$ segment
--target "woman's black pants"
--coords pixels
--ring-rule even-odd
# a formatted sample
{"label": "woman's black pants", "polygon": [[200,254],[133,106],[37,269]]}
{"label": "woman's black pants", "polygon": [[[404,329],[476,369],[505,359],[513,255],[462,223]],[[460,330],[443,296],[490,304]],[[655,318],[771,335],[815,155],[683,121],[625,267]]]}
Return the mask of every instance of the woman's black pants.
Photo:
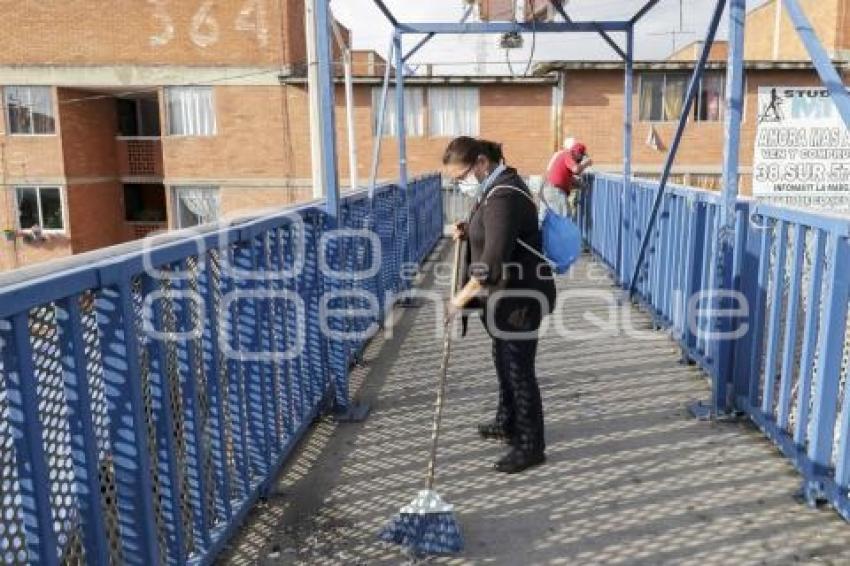
{"label": "woman's black pants", "polygon": [[[499,400],[496,421],[506,432],[515,448],[528,452],[540,452],[545,451],[543,410],[541,396],[536,376],[535,361],[538,342],[537,333],[542,317],[538,301],[503,299],[506,304],[497,306],[495,320],[491,320],[488,329],[492,338],[492,353],[499,384]],[[500,332],[492,332],[493,322]]]}

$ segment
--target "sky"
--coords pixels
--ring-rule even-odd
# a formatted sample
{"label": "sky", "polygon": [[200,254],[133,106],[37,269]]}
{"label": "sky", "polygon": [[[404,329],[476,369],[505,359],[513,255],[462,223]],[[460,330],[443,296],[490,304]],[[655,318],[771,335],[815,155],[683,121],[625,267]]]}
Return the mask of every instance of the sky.
{"label": "sky", "polygon": [[[499,36],[440,36],[435,38],[410,61],[413,67],[429,63],[434,65],[434,72],[442,74],[461,74],[474,73],[480,69],[492,74],[522,74],[533,63],[565,59],[600,60],[616,58],[615,52],[594,34],[550,34],[538,34],[535,39],[526,34],[524,47],[507,53],[497,46]],[[635,49],[637,59],[663,59],[679,48],[704,37],[715,4],[714,0],[662,0],[636,27]],[[332,0],[332,9],[338,20],[351,29],[354,49],[373,49],[383,55],[387,54],[391,27],[371,0]],[[385,0],[386,4],[400,21],[423,21],[456,22],[463,16],[464,0]],[[603,20],[630,19],[647,0],[569,0],[566,9],[571,18],[578,20],[596,19]],[[769,0],[747,0],[748,10],[757,7]],[[727,37],[725,16],[718,39]],[[405,47],[412,46],[417,41],[408,35]],[[512,64],[510,68],[505,64],[507,55]],[[535,44],[532,58],[531,43]]]}

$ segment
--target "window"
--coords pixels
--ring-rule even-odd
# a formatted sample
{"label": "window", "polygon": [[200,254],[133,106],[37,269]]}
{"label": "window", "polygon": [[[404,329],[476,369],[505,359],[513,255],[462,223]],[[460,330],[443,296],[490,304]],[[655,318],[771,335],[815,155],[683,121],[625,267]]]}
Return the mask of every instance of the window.
{"label": "window", "polygon": [[168,118],[168,135],[187,136],[211,136],[216,134],[216,121],[212,87],[170,87],[166,91]]}
{"label": "window", "polygon": [[175,224],[177,228],[185,228],[216,221],[219,216],[220,199],[219,188],[212,186],[184,186],[174,188],[175,200]]}
{"label": "window", "polygon": [[[425,132],[425,117],[424,92],[422,88],[404,88],[405,117],[405,127],[407,135],[413,137],[423,136]],[[384,136],[397,136],[396,111],[396,103],[395,88],[390,88],[388,92],[383,132]],[[377,123],[381,108],[381,89],[376,87],[373,91],[373,133],[377,133]]]}
{"label": "window", "polygon": [[710,73],[703,77],[695,111],[695,117],[696,121],[720,121],[722,117],[722,111],[724,103],[725,89],[725,77],[719,73]]}
{"label": "window", "polygon": [[160,137],[159,105],[156,98],[118,98],[117,104],[119,123],[119,135],[126,137]]}
{"label": "window", "polygon": [[641,76],[640,99],[640,120],[657,122],[678,120],[683,108],[688,81],[688,75],[677,73],[655,73]]}
{"label": "window", "polygon": [[64,230],[64,216],[61,190],[57,187],[40,187],[29,186],[16,188],[17,200],[18,224],[20,229],[30,229],[38,225],[44,230]]}
{"label": "window", "polygon": [[8,130],[11,134],[28,135],[49,135],[55,133],[55,120],[52,91],[51,87],[7,86],[5,90],[5,100],[7,111]]}
{"label": "window", "polygon": [[475,87],[435,87],[428,90],[429,118],[429,135],[437,137],[453,137],[462,135],[473,136],[479,136],[479,90]]}
{"label": "window", "polygon": [[[657,122],[678,120],[682,111],[690,78],[687,74],[677,73],[650,73],[641,76],[640,99],[640,120]],[[721,121],[725,92],[725,79],[721,73],[707,73],[702,79],[694,107],[694,120],[699,121]]]}
{"label": "window", "polygon": [[123,188],[125,213],[125,220],[131,222],[165,222],[167,218],[166,208],[165,189],[162,184],[125,184]]}

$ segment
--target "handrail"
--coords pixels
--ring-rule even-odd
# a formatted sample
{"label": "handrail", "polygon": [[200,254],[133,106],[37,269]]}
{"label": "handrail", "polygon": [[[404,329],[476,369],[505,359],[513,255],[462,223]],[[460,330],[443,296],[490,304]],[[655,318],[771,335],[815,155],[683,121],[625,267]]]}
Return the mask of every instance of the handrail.
{"label": "handrail", "polygon": [[[638,299],[652,315],[656,327],[667,329],[680,347],[684,358],[699,364],[716,384],[720,379],[729,398],[712,400],[717,413],[744,412],[780,449],[802,473],[804,493],[811,502],[826,499],[844,518],[850,521],[850,388],[844,388],[843,400],[839,400],[844,354],[850,347],[847,325],[850,294],[850,218],[739,198],[737,203],[736,240],[731,250],[719,245],[719,194],[678,185],[664,195],[660,220],[651,236],[651,251],[638,283]],[[578,217],[586,242],[601,261],[616,271],[619,250],[617,238],[620,196],[625,189],[622,177],[598,174],[591,179],[592,189],[582,196]],[[623,218],[623,244],[634,250],[642,239],[656,183],[635,179],[627,199],[631,199],[632,218]],[[715,289],[712,273],[721,258],[733,267],[733,289]],[[635,267],[627,264],[618,275],[627,274]],[[720,363],[721,350],[733,358]],[[733,254],[729,259],[716,257],[721,253]],[[726,335],[717,330],[730,329]]]}
{"label": "handrail", "polygon": [[[251,213],[216,224],[71,258],[60,263],[0,276],[0,479],[4,486],[0,522],[0,556],[34,564],[71,562],[140,564],[209,564],[277,473],[318,412],[330,404],[343,411],[349,403],[348,369],[387,311],[409,286],[404,263],[419,264],[443,234],[441,178],[432,174],[413,180],[406,191],[395,185],[382,186],[370,200],[365,190],[351,192],[342,199],[339,218],[332,223],[319,200],[267,213]],[[364,312],[364,297],[376,307]]]}

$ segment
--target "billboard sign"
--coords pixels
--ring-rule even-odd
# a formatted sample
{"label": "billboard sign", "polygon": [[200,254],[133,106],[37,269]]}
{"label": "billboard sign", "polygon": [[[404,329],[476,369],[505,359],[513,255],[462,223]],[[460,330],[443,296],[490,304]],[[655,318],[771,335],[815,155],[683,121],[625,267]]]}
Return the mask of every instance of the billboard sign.
{"label": "billboard sign", "polygon": [[791,87],[759,87],[758,109],[753,172],[753,196],[798,206],[840,208],[850,211],[850,131],[845,126],[826,88]]}

